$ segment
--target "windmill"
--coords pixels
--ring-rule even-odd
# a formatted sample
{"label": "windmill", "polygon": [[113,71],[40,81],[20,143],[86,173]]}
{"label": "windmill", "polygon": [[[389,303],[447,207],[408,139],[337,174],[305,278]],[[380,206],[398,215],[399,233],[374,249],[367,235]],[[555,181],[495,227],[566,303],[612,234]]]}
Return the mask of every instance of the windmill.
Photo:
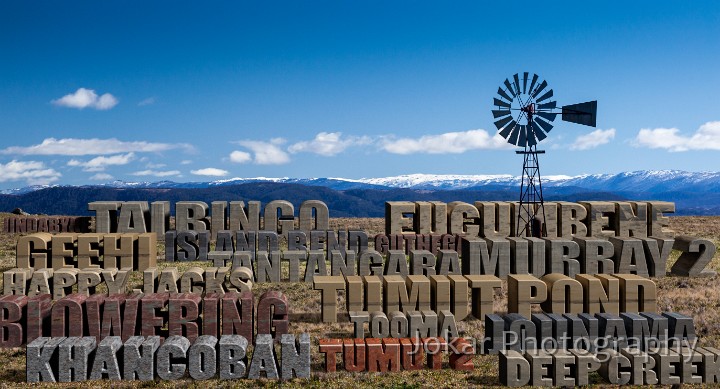
{"label": "windmill", "polygon": [[[546,138],[551,129],[558,113],[563,121],[594,127],[596,126],[597,101],[592,101],[558,107],[553,97],[553,90],[548,88],[548,84],[537,75],[524,72],[521,77],[518,72],[511,79],[506,79],[498,89],[497,94],[493,101],[495,107],[492,111],[499,134],[511,144],[523,148],[523,150],[516,150],[516,154],[523,155],[523,170],[520,191],[520,199],[516,217],[516,236],[546,236],[546,231],[542,224],[545,218],[542,188],[538,155],[545,154],[545,150],[537,150],[537,144]],[[542,220],[537,218],[542,214]]]}

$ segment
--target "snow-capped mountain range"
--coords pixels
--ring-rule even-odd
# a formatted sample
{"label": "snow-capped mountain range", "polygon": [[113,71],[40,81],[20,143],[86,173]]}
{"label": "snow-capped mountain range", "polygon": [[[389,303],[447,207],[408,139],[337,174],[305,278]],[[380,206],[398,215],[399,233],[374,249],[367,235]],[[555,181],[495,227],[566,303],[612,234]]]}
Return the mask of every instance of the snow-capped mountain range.
{"label": "snow-capped mountain range", "polygon": [[[218,186],[233,185],[255,182],[290,183],[325,187],[337,190],[362,189],[403,188],[422,190],[447,190],[480,189],[487,187],[519,186],[521,176],[503,175],[449,175],[427,174],[412,174],[389,177],[352,179],[342,178],[271,178],[265,177],[235,178],[204,182],[176,182],[168,181],[146,182],[136,182],[114,181],[89,187],[124,188],[206,188]],[[564,175],[550,175],[542,177],[542,186],[547,187],[575,187],[593,191],[626,192],[671,192],[676,191],[717,192],[720,188],[720,172],[690,172],[675,170],[661,170],[657,171],[638,171],[613,174],[603,174],[568,176]],[[30,186],[22,188],[2,190],[2,194],[18,195],[54,186]]]}

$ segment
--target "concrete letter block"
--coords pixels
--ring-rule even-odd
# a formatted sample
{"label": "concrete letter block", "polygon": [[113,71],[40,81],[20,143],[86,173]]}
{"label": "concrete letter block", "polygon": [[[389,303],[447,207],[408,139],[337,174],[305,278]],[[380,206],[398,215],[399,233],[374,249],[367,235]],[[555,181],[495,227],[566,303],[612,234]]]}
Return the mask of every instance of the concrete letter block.
{"label": "concrete letter block", "polygon": [[281,373],[282,380],[291,379],[294,377],[301,378],[310,378],[311,371],[310,370],[311,357],[310,350],[310,338],[308,333],[302,333],[296,342],[295,335],[289,334],[283,334],[281,338],[281,360],[282,362]]}
{"label": "concrete letter block", "polygon": [[270,379],[278,379],[279,377],[277,365],[277,360],[274,352],[273,341],[273,337],[268,334],[258,334],[249,369],[248,378],[253,379],[261,378],[261,373],[264,373],[265,376]]}
{"label": "concrete letter block", "polygon": [[160,346],[160,339],[157,335],[146,338],[141,336],[132,336],[123,344],[123,379],[130,380],[153,381],[155,372],[155,354]]}
{"label": "concrete letter block", "polygon": [[94,359],[90,376],[90,379],[95,380],[104,378],[106,376],[111,380],[122,380],[121,376],[120,367],[117,354],[122,346],[122,339],[118,336],[111,336],[105,338],[98,344]]}
{"label": "concrete letter block", "polygon": [[216,347],[218,340],[215,336],[209,335],[201,335],[189,349],[188,358],[188,368],[190,377],[196,380],[206,380],[214,377],[217,370]]}
{"label": "concrete letter block", "polygon": [[56,378],[53,371],[53,366],[56,362],[58,353],[57,350],[59,345],[65,341],[65,337],[50,338],[48,337],[39,337],[27,345],[26,350],[27,357],[26,366],[26,379],[28,383],[45,382],[56,382]]}
{"label": "concrete letter block", "polygon": [[183,363],[173,363],[173,360],[186,358],[190,343],[188,339],[181,336],[169,336],[158,350],[156,358],[157,362],[157,371],[158,377],[164,380],[176,380],[183,377],[187,369],[187,365]]}
{"label": "concrete letter block", "polygon": [[248,346],[247,339],[239,335],[223,335],[220,339],[218,353],[218,362],[219,378],[222,380],[244,378],[247,368],[247,358],[246,354]]}
{"label": "concrete letter block", "polygon": [[87,380],[89,371],[88,364],[91,354],[95,348],[97,340],[93,337],[67,337],[65,341],[59,344],[58,349],[58,382],[78,382]]}

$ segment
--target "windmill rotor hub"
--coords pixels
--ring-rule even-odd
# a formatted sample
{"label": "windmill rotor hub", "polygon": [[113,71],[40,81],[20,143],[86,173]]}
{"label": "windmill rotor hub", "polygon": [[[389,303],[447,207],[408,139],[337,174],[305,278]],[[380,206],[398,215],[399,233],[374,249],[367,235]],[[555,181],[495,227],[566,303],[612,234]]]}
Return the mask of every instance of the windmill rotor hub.
{"label": "windmill rotor hub", "polygon": [[534,103],[530,103],[521,108],[521,111],[525,113],[530,116],[531,116],[534,114],[535,110],[535,105]]}

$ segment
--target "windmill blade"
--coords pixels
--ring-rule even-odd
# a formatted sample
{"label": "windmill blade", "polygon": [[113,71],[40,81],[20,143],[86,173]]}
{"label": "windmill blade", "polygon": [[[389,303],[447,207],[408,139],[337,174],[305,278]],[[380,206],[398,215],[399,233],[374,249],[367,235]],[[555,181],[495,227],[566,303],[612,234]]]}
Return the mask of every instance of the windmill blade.
{"label": "windmill blade", "polygon": [[512,122],[502,129],[499,133],[503,138],[508,139],[508,137],[513,129],[517,126],[517,123],[513,120]]}
{"label": "windmill blade", "polygon": [[551,122],[555,120],[556,116],[558,115],[557,113],[541,112],[536,112],[536,115],[540,116],[545,119]]}
{"label": "windmill blade", "polygon": [[543,80],[542,82],[536,89],[532,94],[531,96],[534,98],[540,93],[547,87],[547,82]]}
{"label": "windmill blade", "polygon": [[519,136],[517,146],[523,147],[527,146],[528,142],[527,141],[527,126],[525,125],[520,125],[519,128]]}
{"label": "windmill blade", "polygon": [[523,92],[524,94],[527,93],[527,83],[529,74],[528,72],[524,72],[523,77]]}
{"label": "windmill blade", "polygon": [[513,76],[514,78],[514,83],[516,94],[520,95],[519,76],[517,73]]}
{"label": "windmill blade", "polygon": [[544,94],[539,98],[535,101],[537,102],[541,102],[553,96],[553,91],[551,88],[549,91]]}
{"label": "windmill blade", "polygon": [[536,124],[536,120],[534,120],[529,126],[532,133],[537,139],[538,142],[544,140],[547,136],[540,127]]}
{"label": "windmill blade", "polygon": [[498,106],[499,107],[511,108],[511,107],[510,103],[505,102],[496,98],[494,98],[494,105]]}
{"label": "windmill blade", "polygon": [[492,110],[492,111],[494,118],[502,117],[510,114],[512,112],[509,110]]}
{"label": "windmill blade", "polygon": [[519,126],[515,125],[512,131],[507,139],[509,144],[518,145]]}
{"label": "windmill blade", "polygon": [[504,98],[508,101],[512,102],[513,98],[508,95],[503,89],[499,87],[498,90],[498,94],[502,97]]}
{"label": "windmill blade", "polygon": [[510,83],[508,79],[507,78],[504,82],[504,84],[509,92],[511,93],[514,98],[516,96],[516,94]]}
{"label": "windmill blade", "polygon": [[596,127],[597,101],[591,101],[582,103],[562,106],[562,120],[592,127]]}
{"label": "windmill blade", "polygon": [[549,102],[541,104],[540,103],[537,107],[537,110],[549,109],[553,109],[556,108],[556,101],[549,101]]}
{"label": "windmill blade", "polygon": [[537,81],[538,77],[538,75],[537,74],[533,74],[533,76],[530,87],[529,87],[528,91],[533,91],[533,89]]}
{"label": "windmill blade", "polygon": [[506,117],[501,119],[493,123],[496,125],[496,126],[498,130],[502,129],[502,128],[512,120],[513,120],[512,116],[508,116]]}
{"label": "windmill blade", "polygon": [[553,127],[553,125],[535,116],[533,119],[535,123],[536,124],[540,127],[547,133],[549,133]]}

